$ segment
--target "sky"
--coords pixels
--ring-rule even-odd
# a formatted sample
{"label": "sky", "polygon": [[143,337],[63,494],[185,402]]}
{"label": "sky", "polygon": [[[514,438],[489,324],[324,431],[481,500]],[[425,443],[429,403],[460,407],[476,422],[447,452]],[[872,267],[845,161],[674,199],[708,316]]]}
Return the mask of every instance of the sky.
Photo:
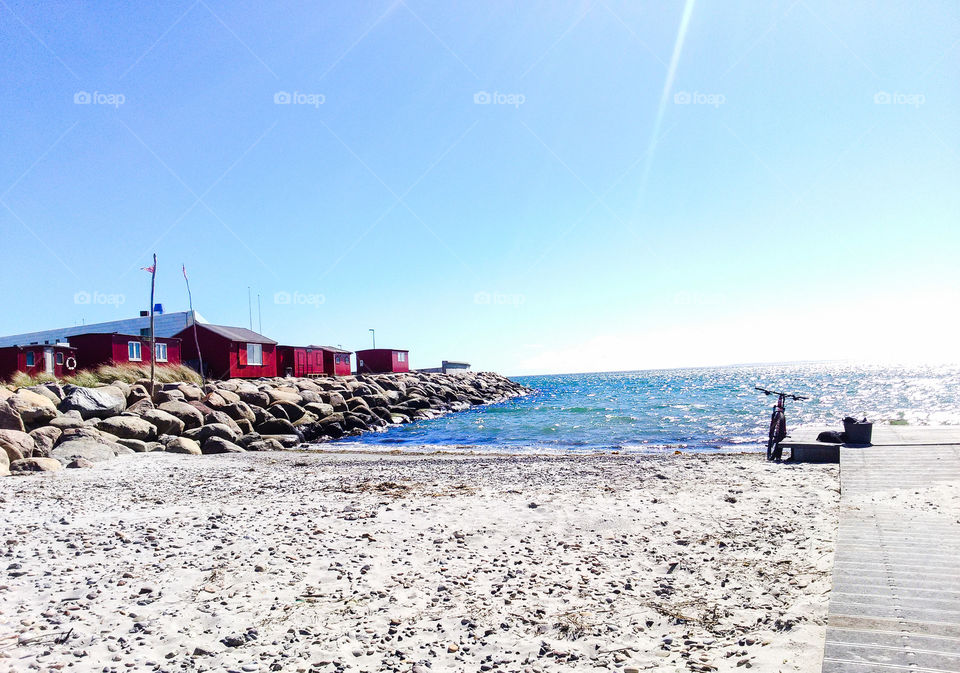
{"label": "sky", "polygon": [[157,299],[169,312],[188,308],[181,264],[189,271],[195,308],[212,323],[249,326],[248,287],[253,300],[253,327],[285,344],[327,343],[357,349],[376,345],[409,349],[412,367],[430,367],[450,358],[511,375],[831,359],[955,362],[960,292],[960,86],[960,6],[955,2],[710,1],[648,2],[583,1],[450,3],[419,0],[355,2],[24,2],[0,0],[0,243],[3,283],[0,335],[135,316],[149,304],[149,274],[141,270],[157,253]]}

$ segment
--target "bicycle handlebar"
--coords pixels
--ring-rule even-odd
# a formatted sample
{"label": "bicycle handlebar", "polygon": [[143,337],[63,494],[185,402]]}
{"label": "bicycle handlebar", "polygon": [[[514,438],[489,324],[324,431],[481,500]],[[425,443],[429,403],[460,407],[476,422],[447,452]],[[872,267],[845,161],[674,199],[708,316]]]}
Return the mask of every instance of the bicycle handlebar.
{"label": "bicycle handlebar", "polygon": [[764,393],[767,395],[782,395],[795,401],[806,400],[810,398],[808,397],[795,394],[771,390],[763,388],[759,386],[755,386],[755,389]]}

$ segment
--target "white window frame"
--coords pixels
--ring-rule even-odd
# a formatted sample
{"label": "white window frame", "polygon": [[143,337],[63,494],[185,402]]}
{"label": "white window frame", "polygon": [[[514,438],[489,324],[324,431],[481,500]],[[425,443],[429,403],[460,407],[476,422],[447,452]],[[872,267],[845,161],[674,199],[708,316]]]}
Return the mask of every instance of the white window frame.
{"label": "white window frame", "polygon": [[[128,360],[137,362],[142,361],[142,352],[141,343],[138,341],[128,341]],[[133,352],[136,352],[134,357]]]}
{"label": "white window frame", "polygon": [[[246,343],[247,361],[247,365],[252,366],[263,366],[263,355],[262,344],[252,343]],[[256,357],[252,357],[255,353]]]}
{"label": "white window frame", "polygon": [[64,364],[65,358],[63,353],[62,351],[60,352],[55,353],[55,361],[56,365],[60,366]]}
{"label": "white window frame", "polygon": [[398,362],[406,362],[406,353],[404,352],[398,352]]}
{"label": "white window frame", "polygon": [[27,351],[25,355],[26,360],[24,361],[26,362],[25,366],[32,367],[36,366],[36,356],[34,351]]}
{"label": "white window frame", "polygon": [[161,343],[155,343],[155,362],[168,362],[168,351],[167,344]]}

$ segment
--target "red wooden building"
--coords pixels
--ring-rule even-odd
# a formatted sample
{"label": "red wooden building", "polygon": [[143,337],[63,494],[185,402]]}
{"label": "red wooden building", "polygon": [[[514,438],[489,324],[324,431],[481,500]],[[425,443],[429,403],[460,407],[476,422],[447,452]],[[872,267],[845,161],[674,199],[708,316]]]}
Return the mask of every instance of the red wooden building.
{"label": "red wooden building", "polygon": [[349,375],[351,371],[350,364],[350,351],[332,347],[311,345],[312,346],[277,346],[276,351],[278,375],[299,377]]}
{"label": "red wooden building", "polygon": [[409,359],[407,350],[377,348],[356,351],[357,367],[357,373],[388,373],[393,372],[398,373],[409,372]]}
{"label": "red wooden building", "polygon": [[201,323],[195,323],[175,335],[182,340],[182,357],[184,362],[195,368],[199,369],[199,359],[196,348],[195,341],[199,342],[200,351],[206,376],[210,378],[248,378],[271,377],[277,376],[276,341],[245,328]]}
{"label": "red wooden building", "polygon": [[0,380],[10,380],[17,371],[33,376],[43,374],[49,374],[58,378],[69,375],[77,368],[76,349],[66,344],[36,344],[25,346],[12,346],[0,348]]}
{"label": "red wooden building", "polygon": [[[88,369],[114,362],[116,363],[149,364],[151,360],[150,340],[148,336],[113,333],[88,333],[70,336],[70,345],[76,348],[77,365],[79,369]],[[181,344],[178,338],[157,337],[155,345],[156,357],[156,365],[181,364]]]}

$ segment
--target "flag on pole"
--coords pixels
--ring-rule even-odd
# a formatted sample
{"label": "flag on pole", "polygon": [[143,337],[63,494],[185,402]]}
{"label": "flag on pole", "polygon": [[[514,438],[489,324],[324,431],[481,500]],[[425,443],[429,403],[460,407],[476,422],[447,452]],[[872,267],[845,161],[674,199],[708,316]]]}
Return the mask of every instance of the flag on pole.
{"label": "flag on pole", "polygon": [[143,267],[140,269],[151,273],[155,273],[155,266],[150,266],[148,267]]}

